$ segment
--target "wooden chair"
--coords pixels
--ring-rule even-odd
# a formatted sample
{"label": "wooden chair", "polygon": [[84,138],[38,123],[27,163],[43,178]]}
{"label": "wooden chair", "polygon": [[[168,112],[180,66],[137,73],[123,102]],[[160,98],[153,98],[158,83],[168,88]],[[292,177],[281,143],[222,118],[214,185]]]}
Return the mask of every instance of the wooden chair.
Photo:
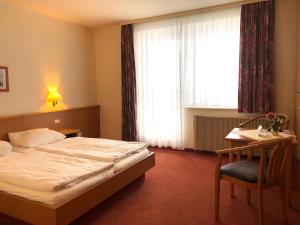
{"label": "wooden chair", "polygon": [[[246,121],[240,124],[239,125],[240,128],[256,128],[260,125],[262,125],[263,128],[268,128],[268,121],[265,114],[261,115],[260,115]],[[281,114],[277,113],[276,115],[281,116],[284,120],[282,124],[282,128],[287,130],[288,128],[289,130],[289,120],[290,122],[289,116],[285,114]]]}
{"label": "wooden chair", "polygon": [[[289,191],[287,186],[289,177],[288,174],[290,172],[289,168],[291,160],[291,153],[292,137],[281,138],[265,141],[253,142],[246,146],[217,151],[217,161],[215,173],[215,216],[218,220],[219,216],[220,184],[220,180],[223,179],[243,187],[250,191],[247,192],[247,200],[250,205],[251,198],[251,189],[257,190],[258,206],[258,211],[259,225],[263,225],[263,189],[278,185],[280,189],[282,204],[282,210],[283,220],[287,222],[287,207],[289,196]],[[226,164],[222,166],[222,157],[226,154],[232,155],[244,151],[248,152],[248,157],[244,160],[239,160]],[[253,150],[258,150],[260,154],[260,159],[253,159]],[[270,151],[270,158],[267,160],[267,152]]]}

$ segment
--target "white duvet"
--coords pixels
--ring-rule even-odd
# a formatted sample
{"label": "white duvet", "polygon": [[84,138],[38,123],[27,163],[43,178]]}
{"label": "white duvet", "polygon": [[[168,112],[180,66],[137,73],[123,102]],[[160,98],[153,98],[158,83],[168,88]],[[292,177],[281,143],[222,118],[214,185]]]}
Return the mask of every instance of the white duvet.
{"label": "white duvet", "polygon": [[116,162],[122,159],[127,157],[132,154],[137,153],[147,148],[147,146],[145,143],[137,142],[130,142],[111,140],[107,139],[91,138],[75,137],[77,138],[72,138],[66,139],[56,142],[49,144],[36,147],[36,150],[52,153],[68,156],[97,160],[109,162]]}
{"label": "white duvet", "polygon": [[53,192],[70,187],[79,182],[101,173],[107,170],[113,166],[113,163],[97,161],[79,158],[65,156],[36,151],[29,151],[31,152],[19,153],[13,152],[6,156],[0,157],[0,181],[13,185],[32,190],[47,192]]}

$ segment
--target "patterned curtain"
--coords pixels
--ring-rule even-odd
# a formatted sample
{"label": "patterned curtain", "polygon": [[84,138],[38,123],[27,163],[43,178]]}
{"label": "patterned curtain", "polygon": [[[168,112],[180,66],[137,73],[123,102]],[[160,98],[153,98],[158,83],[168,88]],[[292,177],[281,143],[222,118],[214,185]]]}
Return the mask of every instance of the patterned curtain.
{"label": "patterned curtain", "polygon": [[136,116],[136,80],[135,63],[134,52],[133,31],[133,27],[130,23],[129,25],[123,25],[121,29],[121,45],[122,67],[122,134],[123,140],[128,141],[136,141],[137,137]]}
{"label": "patterned curtain", "polygon": [[274,0],[270,0],[268,1],[243,5],[241,11],[240,47],[239,81],[238,106],[238,112],[259,113],[265,113],[270,111],[274,111],[274,37],[275,23]]}

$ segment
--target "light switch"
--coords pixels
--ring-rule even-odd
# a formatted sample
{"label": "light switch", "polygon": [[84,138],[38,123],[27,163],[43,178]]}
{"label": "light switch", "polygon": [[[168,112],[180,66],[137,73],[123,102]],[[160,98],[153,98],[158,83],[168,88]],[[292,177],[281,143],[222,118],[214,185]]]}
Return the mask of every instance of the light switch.
{"label": "light switch", "polygon": [[56,124],[60,123],[61,122],[60,119],[55,119],[54,122]]}

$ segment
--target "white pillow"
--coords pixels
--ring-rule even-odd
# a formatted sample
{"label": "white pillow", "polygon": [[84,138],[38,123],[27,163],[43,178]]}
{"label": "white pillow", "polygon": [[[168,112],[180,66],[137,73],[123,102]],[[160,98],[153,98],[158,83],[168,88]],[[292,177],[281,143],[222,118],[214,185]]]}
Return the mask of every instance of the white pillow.
{"label": "white pillow", "polygon": [[32,133],[30,132],[34,133],[37,132],[41,130],[48,130],[48,128],[38,128],[34,129],[28,130],[18,132],[10,133],[8,135],[10,142],[13,146],[23,146],[18,144],[20,143],[21,142],[23,141],[21,140],[26,133]]}
{"label": "white pillow", "polygon": [[61,133],[47,128],[38,128],[40,129],[35,129],[19,132],[13,133],[9,133],[8,135],[11,142],[14,146],[27,147],[35,147],[41,145],[43,145],[58,141],[64,139],[65,137],[66,136]]}
{"label": "white pillow", "polygon": [[13,147],[12,146],[9,142],[4,141],[0,141],[0,156],[4,156],[10,153],[11,152]]}

